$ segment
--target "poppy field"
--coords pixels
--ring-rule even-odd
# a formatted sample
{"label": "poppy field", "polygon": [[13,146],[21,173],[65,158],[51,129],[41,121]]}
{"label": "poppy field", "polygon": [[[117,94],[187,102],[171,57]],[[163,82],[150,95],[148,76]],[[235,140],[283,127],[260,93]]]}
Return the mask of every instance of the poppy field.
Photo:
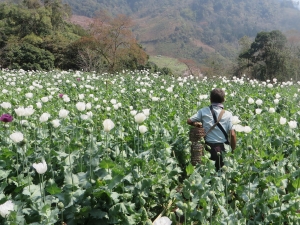
{"label": "poppy field", "polygon": [[[115,74],[101,74],[67,71],[57,71],[45,72],[1,70],[0,75],[1,81],[0,102],[0,224],[29,224],[36,225],[54,224],[81,225],[86,224],[117,225],[222,224],[230,225],[245,224],[300,224],[300,171],[299,167],[300,147],[299,131],[300,113],[299,107],[300,93],[300,85],[295,81],[280,82],[276,80],[260,81],[250,79],[245,76],[238,78],[215,77],[211,79],[190,76],[184,77],[161,76],[147,71],[125,71]],[[222,171],[216,173],[213,161],[209,161],[209,154],[205,151],[201,163],[193,167],[190,162],[189,128],[185,121],[201,108],[209,105],[209,93],[214,87],[223,88],[226,94],[225,109],[231,111],[234,116],[233,124],[237,134],[237,147],[233,153],[229,147],[223,156],[225,164]]]}

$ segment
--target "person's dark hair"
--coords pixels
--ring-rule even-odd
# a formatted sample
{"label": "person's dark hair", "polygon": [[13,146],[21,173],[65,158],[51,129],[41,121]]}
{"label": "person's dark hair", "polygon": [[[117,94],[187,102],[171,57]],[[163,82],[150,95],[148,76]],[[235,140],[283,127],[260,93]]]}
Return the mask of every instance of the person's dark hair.
{"label": "person's dark hair", "polygon": [[225,99],[225,93],[222,89],[218,88],[216,88],[212,90],[210,94],[210,98],[211,102],[216,103],[223,103]]}

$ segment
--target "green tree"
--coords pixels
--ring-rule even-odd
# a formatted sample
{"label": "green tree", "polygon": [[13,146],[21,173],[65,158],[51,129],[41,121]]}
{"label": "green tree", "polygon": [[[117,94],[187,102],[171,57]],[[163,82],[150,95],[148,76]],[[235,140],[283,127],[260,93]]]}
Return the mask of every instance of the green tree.
{"label": "green tree", "polygon": [[[234,76],[241,77],[244,73],[248,74],[249,72],[249,59],[247,58],[238,57],[237,62],[237,66],[236,64],[233,70]],[[251,46],[251,41],[250,37],[246,36],[243,36],[239,41],[239,49],[240,55],[247,53]]]}
{"label": "green tree", "polygon": [[72,12],[70,7],[68,4],[64,4],[63,5],[62,0],[44,0],[44,4],[46,9],[50,11],[51,15],[50,14],[52,26],[56,30],[58,30],[63,28],[65,23],[65,20],[71,16]]}
{"label": "green tree", "polygon": [[11,69],[19,69],[21,68],[25,70],[50,70],[54,68],[54,57],[51,52],[36,47],[28,43],[23,43],[25,44],[14,44],[6,46],[6,47],[0,56],[2,60],[1,61],[1,65],[3,65],[3,67],[7,67]]}
{"label": "green tree", "polygon": [[12,68],[35,69],[43,69],[48,70],[52,68],[77,69],[77,66],[68,62],[68,48],[71,43],[79,39],[83,35],[88,33],[81,28],[66,21],[68,11],[64,5],[59,0],[45,1],[43,4],[36,0],[25,0],[18,4],[0,4],[0,49],[1,65]]}
{"label": "green tree", "polygon": [[275,30],[270,32],[261,32],[257,34],[255,40],[247,51],[242,52],[239,56],[240,59],[245,59],[249,62],[247,66],[251,68],[252,72],[252,76],[257,79],[262,80],[271,79],[275,77],[277,78],[286,72],[288,58],[289,52],[286,47],[287,39],[279,30]]}

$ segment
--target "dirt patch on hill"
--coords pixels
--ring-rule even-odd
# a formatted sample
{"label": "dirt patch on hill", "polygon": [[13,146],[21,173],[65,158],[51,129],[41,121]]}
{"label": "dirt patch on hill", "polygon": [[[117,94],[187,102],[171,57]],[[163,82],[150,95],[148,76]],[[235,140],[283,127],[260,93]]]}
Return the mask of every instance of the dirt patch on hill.
{"label": "dirt patch on hill", "polygon": [[200,40],[196,39],[190,39],[190,40],[194,45],[198,47],[202,47],[205,52],[215,52],[215,49],[205,44]]}
{"label": "dirt patch on hill", "polygon": [[88,17],[75,15],[72,15],[70,19],[70,22],[74,24],[80,25],[81,26],[85,29],[88,29],[90,24],[93,22],[93,19]]}

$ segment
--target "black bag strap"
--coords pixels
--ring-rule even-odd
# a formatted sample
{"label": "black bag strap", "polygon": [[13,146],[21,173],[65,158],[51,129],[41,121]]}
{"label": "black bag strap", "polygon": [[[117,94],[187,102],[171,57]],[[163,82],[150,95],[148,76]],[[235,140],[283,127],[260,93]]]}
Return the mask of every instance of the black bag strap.
{"label": "black bag strap", "polygon": [[226,141],[226,142],[224,143],[229,144],[228,137],[228,135],[223,127],[217,120],[216,114],[215,113],[213,109],[213,107],[211,104],[210,107],[209,106],[211,112],[213,116],[214,122],[217,123],[218,128],[221,130],[225,137]]}
{"label": "black bag strap", "polygon": [[215,128],[221,119],[223,115],[225,112],[226,111],[222,109],[222,110],[219,115],[217,121],[212,125],[214,126],[210,126],[212,127],[206,132],[205,136]]}

